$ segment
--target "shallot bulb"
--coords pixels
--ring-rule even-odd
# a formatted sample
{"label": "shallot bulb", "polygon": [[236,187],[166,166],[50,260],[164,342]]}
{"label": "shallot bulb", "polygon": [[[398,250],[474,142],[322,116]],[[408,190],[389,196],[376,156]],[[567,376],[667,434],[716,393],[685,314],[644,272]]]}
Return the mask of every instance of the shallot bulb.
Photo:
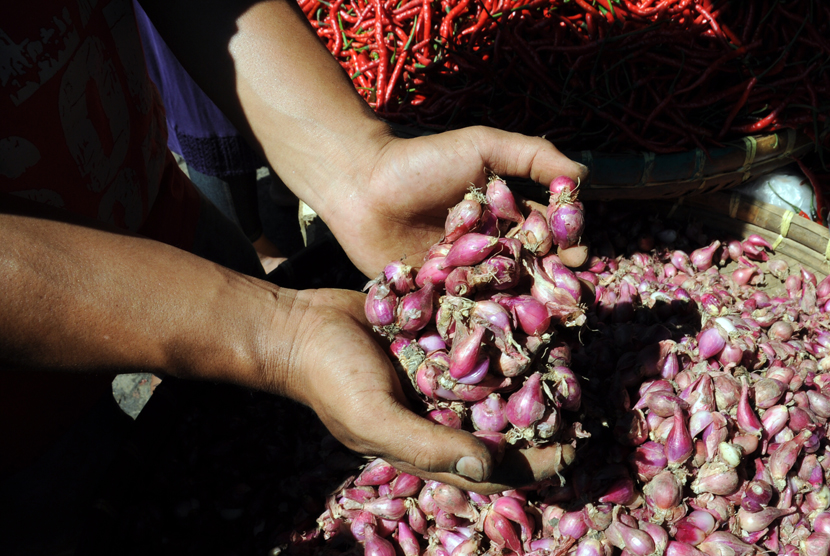
{"label": "shallot bulb", "polygon": [[364,528],[364,552],[365,556],[395,556],[396,554],[394,547],[391,542],[376,534],[376,528],[372,525],[366,525]]}
{"label": "shallot bulb", "polygon": [[498,244],[498,239],[494,237],[478,233],[467,233],[455,241],[446,256],[444,261],[445,265],[452,267],[463,266],[471,266],[481,262],[492,254]]}
{"label": "shallot bulb", "polygon": [[666,441],[666,454],[668,462],[671,467],[676,467],[681,465],[691,456],[694,451],[694,446],[682,408],[676,407],[674,411],[672,428]]}
{"label": "shallot bulb", "polygon": [[396,318],[395,310],[397,306],[397,296],[392,290],[388,282],[384,279],[378,279],[371,285],[367,294],[364,308],[367,319],[372,326],[382,327],[393,324]]}
{"label": "shallot bulb", "polygon": [[643,491],[649,504],[661,510],[667,510],[679,505],[682,499],[683,490],[682,485],[674,474],[669,471],[663,471],[657,475],[646,484]]}
{"label": "shallot bulb", "polygon": [[524,247],[527,251],[537,256],[545,256],[550,250],[553,243],[553,236],[549,228],[545,217],[538,211],[532,210],[524,222],[518,236]]}
{"label": "shallot bulb", "polygon": [[503,179],[492,177],[488,182],[486,188],[485,196],[488,207],[497,218],[518,223],[523,221],[523,217],[517,206],[513,195]]}
{"label": "shallot bulb", "polygon": [[488,397],[472,406],[470,416],[474,427],[478,430],[494,431],[496,432],[503,431],[509,424],[505,409],[507,403],[501,395],[497,394],[491,394]]}
{"label": "shallot bulb", "polygon": [[433,312],[433,285],[428,280],[422,288],[406,295],[402,298],[398,306],[396,324],[402,331],[409,332],[416,332],[422,329],[430,322]]}
{"label": "shallot bulb", "polygon": [[583,234],[585,226],[584,215],[584,208],[581,202],[575,200],[575,202],[559,205],[549,205],[548,209],[547,218],[550,229],[553,236],[553,240],[560,248],[567,248],[578,244]]}
{"label": "shallot bulb", "polygon": [[475,369],[480,357],[481,349],[485,331],[484,326],[475,326],[469,335],[464,336],[456,335],[450,354],[450,359],[449,374],[456,379],[460,379],[469,375]]}
{"label": "shallot bulb", "polygon": [[570,203],[576,199],[578,188],[577,182],[566,176],[559,176],[552,181],[549,186],[549,191],[551,195],[550,202],[551,205],[560,205]]}
{"label": "shallot bulb", "polygon": [[445,240],[449,243],[454,242],[464,235],[470,232],[477,226],[482,214],[482,208],[480,202],[473,199],[465,199],[455,206],[450,210],[445,223]]}
{"label": "shallot bulb", "polygon": [[544,402],[541,382],[543,376],[539,373],[533,373],[525,382],[521,389],[512,394],[509,398],[505,409],[505,413],[509,422],[519,429],[524,429],[531,426],[542,418],[544,415],[546,407]]}

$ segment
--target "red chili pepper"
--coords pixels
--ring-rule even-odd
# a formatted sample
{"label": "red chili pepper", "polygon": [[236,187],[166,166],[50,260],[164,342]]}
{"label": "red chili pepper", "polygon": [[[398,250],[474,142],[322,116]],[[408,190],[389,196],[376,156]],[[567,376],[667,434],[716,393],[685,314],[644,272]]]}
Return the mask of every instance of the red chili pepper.
{"label": "red chili pepper", "polygon": [[428,41],[431,39],[432,27],[432,22],[431,18],[432,14],[432,10],[430,8],[431,0],[423,0],[422,17],[423,23],[422,28],[423,32],[421,37],[423,41]]}
{"label": "red chili pepper", "polygon": [[815,196],[817,211],[819,218],[818,222],[822,222],[821,218],[826,214],[828,208],[823,198],[822,190],[820,183],[815,174],[800,158],[794,158],[800,169],[810,183]]}
{"label": "red chili pepper", "polygon": [[309,17],[314,13],[315,13],[320,4],[319,0],[310,0],[303,8],[302,6],[302,11]]}
{"label": "red chili pepper", "polygon": [[396,22],[401,23],[405,22],[407,20],[413,19],[415,15],[419,14],[421,11],[421,7],[415,7],[403,12],[398,13],[392,16]]}
{"label": "red chili pepper", "polygon": [[742,56],[747,52],[752,50],[762,45],[762,41],[756,41],[749,45],[742,46],[709,64],[707,68],[695,82],[681,90],[676,91],[678,94],[682,94],[692,90],[698,87],[717,69],[725,63],[731,60]]}
{"label": "red chili pepper", "polygon": [[[386,84],[386,78],[388,70],[388,54],[386,45],[384,39],[382,24],[376,24],[374,27],[375,43],[375,50],[378,55],[378,65],[377,78],[375,87],[376,95],[376,108],[384,108],[385,102],[385,97],[384,93]],[[375,19],[379,22],[383,22],[384,9],[382,4],[382,0],[373,0],[375,11]]]}
{"label": "red chili pepper", "polygon": [[782,110],[789,104],[791,95],[789,95],[772,111],[766,116],[760,120],[754,123],[732,128],[732,131],[740,133],[756,133],[772,125]]}
{"label": "red chili pepper", "polygon": [[717,138],[723,138],[725,135],[738,113],[746,103],[753,88],[757,82],[757,78],[752,77],[748,83],[738,102],[734,104],[727,117]]}
{"label": "red chili pepper", "polygon": [[343,39],[342,30],[339,25],[338,14],[343,1],[344,0],[334,0],[329,9],[329,17],[330,23],[334,32],[334,46],[330,49],[333,55],[337,56],[342,49],[343,43]]}
{"label": "red chili pepper", "polygon": [[412,8],[416,7],[420,7],[422,4],[422,0],[411,0],[400,7],[393,10],[392,9],[392,13],[396,15],[403,12],[407,11]]}
{"label": "red chili pepper", "polygon": [[644,123],[642,127],[641,133],[645,134],[648,128],[656,117],[665,109],[668,104],[672,102],[673,98],[673,94],[668,94],[665,99],[661,101],[649,115]]}
{"label": "red chili pepper", "polygon": [[454,19],[463,12],[467,10],[470,0],[461,0],[456,6],[451,9],[443,19],[440,26],[439,34],[445,41],[449,41],[450,37],[453,19]]}

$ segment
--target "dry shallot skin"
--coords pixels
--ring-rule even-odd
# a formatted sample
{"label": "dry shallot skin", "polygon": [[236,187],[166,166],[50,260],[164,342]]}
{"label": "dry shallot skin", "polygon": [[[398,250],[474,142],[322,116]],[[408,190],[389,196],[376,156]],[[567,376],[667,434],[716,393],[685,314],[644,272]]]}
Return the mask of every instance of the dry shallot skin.
{"label": "dry shallot skin", "polygon": [[558,205],[549,205],[546,215],[550,230],[553,236],[553,242],[559,247],[564,249],[572,247],[579,244],[585,228],[584,211],[584,207],[581,202],[575,201],[570,203]]}
{"label": "dry shallot skin", "polygon": [[432,282],[427,281],[422,288],[406,295],[400,300],[396,324],[403,332],[417,332],[422,329],[431,321],[433,312],[433,292],[434,290]]}
{"label": "dry shallot skin", "polygon": [[445,224],[445,241],[449,243],[454,242],[462,236],[471,231],[477,226],[482,214],[482,208],[480,202],[473,199],[465,199],[450,209]]}
{"label": "dry shallot skin", "polygon": [[355,486],[367,486],[387,484],[398,475],[398,471],[394,467],[382,459],[378,458],[369,463],[361,472],[354,481]]}
{"label": "dry shallot skin", "polygon": [[526,250],[536,256],[544,256],[549,252],[553,244],[553,235],[550,230],[546,219],[538,210],[532,210],[525,220],[517,237],[519,238]]}
{"label": "dry shallot skin", "polygon": [[521,389],[512,394],[508,399],[505,409],[505,413],[509,422],[519,429],[525,429],[531,426],[543,417],[546,407],[544,401],[541,383],[542,377],[541,373],[534,373],[525,382]]}
{"label": "dry shallot skin", "polygon": [[398,299],[396,294],[391,289],[388,283],[385,279],[379,278],[370,285],[366,298],[364,309],[367,319],[372,326],[381,327],[393,324],[396,318],[395,310]]}
{"label": "dry shallot skin", "polygon": [[414,272],[412,267],[400,261],[393,261],[384,268],[383,274],[388,281],[391,289],[399,296],[404,295],[415,289]]}
{"label": "dry shallot skin", "polygon": [[524,219],[516,204],[514,196],[504,180],[494,176],[488,180],[486,187],[485,197],[488,207],[497,218],[517,223],[521,223]]}

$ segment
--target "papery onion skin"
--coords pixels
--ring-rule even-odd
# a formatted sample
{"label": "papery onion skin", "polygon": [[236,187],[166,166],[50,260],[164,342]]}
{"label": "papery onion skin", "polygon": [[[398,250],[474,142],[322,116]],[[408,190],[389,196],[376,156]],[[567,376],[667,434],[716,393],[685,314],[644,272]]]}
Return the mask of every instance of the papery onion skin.
{"label": "papery onion skin", "polygon": [[451,243],[473,230],[477,225],[482,214],[482,208],[480,203],[472,199],[464,199],[450,210],[445,223],[445,241]]}
{"label": "papery onion skin", "polygon": [[546,407],[544,403],[541,383],[542,377],[540,373],[534,373],[525,382],[521,389],[511,395],[508,400],[505,410],[506,415],[510,423],[519,429],[523,429],[532,425],[541,419],[544,415]]}
{"label": "papery onion skin", "polygon": [[432,283],[427,281],[422,289],[408,294],[402,298],[398,306],[398,314],[396,324],[403,332],[416,332],[422,329],[430,322],[433,312],[433,287]]}
{"label": "papery onion skin", "polygon": [[[629,214],[605,212],[605,227],[585,237],[585,265],[578,275],[566,267],[562,258],[535,247],[539,206],[527,201],[522,225],[498,220],[493,208],[482,207],[480,221],[450,243],[431,248],[430,281],[441,312],[422,329],[398,334],[386,323],[382,332],[394,340],[393,351],[432,407],[420,413],[439,421],[450,401],[462,428],[480,438],[497,461],[518,448],[569,444],[585,454],[578,467],[530,488],[489,496],[461,492],[455,499],[429,481],[407,505],[406,523],[431,545],[425,553],[452,556],[475,550],[547,556],[550,551],[587,556],[612,555],[611,542],[626,556],[776,553],[830,553],[830,488],[825,484],[830,468],[826,436],[830,412],[830,322],[822,311],[830,302],[830,278],[819,282],[810,271],[799,272],[774,259],[763,265],[766,246],[750,239],[721,246],[692,221],[681,235],[656,218],[636,223],[626,232]],[[359,518],[362,506],[385,508],[401,478],[364,490],[346,489],[331,499],[324,531],[328,536]],[[564,197],[553,198],[547,212],[583,210],[572,187],[562,180]],[[451,372],[447,345],[459,346],[478,326],[476,350],[471,350]],[[377,518],[376,532],[389,533],[396,523]],[[466,256],[483,259],[474,266],[460,265]],[[566,329],[564,320],[582,317],[576,327]],[[440,277],[456,264],[452,279]],[[474,540],[477,529],[490,536]],[[776,271],[784,286],[770,278]]]}
{"label": "papery onion skin", "polygon": [[585,226],[584,213],[584,208],[581,202],[575,201],[576,202],[559,205],[549,205],[547,216],[548,223],[553,236],[553,241],[562,249],[568,248],[578,244],[583,234]]}
{"label": "papery onion skin", "polygon": [[451,267],[466,266],[471,266],[480,263],[493,252],[498,244],[497,238],[479,233],[469,233],[464,235],[454,242],[446,256],[444,261],[446,265]]}
{"label": "papery onion skin", "polygon": [[506,402],[502,396],[498,394],[492,394],[483,400],[474,404],[471,409],[471,417],[472,423],[477,430],[484,430],[498,432],[502,431],[508,426],[509,422],[505,412]]}
{"label": "papery onion skin", "polygon": [[486,188],[485,197],[489,208],[496,217],[518,223],[523,221],[523,217],[517,206],[513,195],[504,180],[494,177],[488,181]]}

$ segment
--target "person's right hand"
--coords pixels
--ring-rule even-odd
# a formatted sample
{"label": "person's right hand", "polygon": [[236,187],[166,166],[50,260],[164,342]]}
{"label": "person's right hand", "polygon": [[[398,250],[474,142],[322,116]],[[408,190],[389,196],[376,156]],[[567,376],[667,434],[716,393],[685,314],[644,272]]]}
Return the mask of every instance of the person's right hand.
{"label": "person's right hand", "polygon": [[290,337],[279,337],[277,343],[288,347],[288,351],[272,353],[273,377],[281,383],[277,388],[289,396],[311,407],[334,436],[351,449],[364,454],[379,456],[403,471],[481,493],[495,493],[544,480],[560,471],[574,459],[572,446],[551,445],[540,449],[509,450],[502,463],[496,466],[484,445],[470,433],[437,424],[420,417],[408,409],[402,387],[387,354],[376,341],[363,313],[364,295],[346,290],[308,290],[298,293],[285,328],[273,332]]}
{"label": "person's right hand", "polygon": [[336,192],[322,216],[354,264],[368,276],[375,277],[388,262],[406,257],[409,265],[420,266],[427,250],[441,239],[448,210],[460,201],[470,186],[483,188],[488,178],[487,170],[504,177],[529,178],[545,186],[561,174],[584,182],[588,171],[586,167],[569,159],[547,140],[482,126],[475,126],[427,136],[404,139],[381,135],[373,145],[378,153],[364,164],[366,175]]}

